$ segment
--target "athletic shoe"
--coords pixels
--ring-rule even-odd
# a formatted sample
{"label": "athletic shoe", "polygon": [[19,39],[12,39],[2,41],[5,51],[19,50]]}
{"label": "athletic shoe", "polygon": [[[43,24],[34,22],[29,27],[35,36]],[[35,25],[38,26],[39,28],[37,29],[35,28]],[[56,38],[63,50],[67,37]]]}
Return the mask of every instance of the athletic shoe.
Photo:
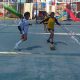
{"label": "athletic shoe", "polygon": [[47,43],[50,43],[50,40],[48,38]]}
{"label": "athletic shoe", "polygon": [[17,50],[18,49],[18,45],[15,45],[14,49]]}

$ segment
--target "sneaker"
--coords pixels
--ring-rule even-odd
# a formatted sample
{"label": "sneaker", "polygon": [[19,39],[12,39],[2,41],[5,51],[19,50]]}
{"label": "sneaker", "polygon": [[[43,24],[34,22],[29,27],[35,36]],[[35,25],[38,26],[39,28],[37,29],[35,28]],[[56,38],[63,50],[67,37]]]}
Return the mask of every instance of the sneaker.
{"label": "sneaker", "polygon": [[51,50],[56,50],[55,46],[53,45],[55,44],[51,44],[50,47]]}
{"label": "sneaker", "polygon": [[50,43],[50,40],[48,38],[47,43]]}
{"label": "sneaker", "polygon": [[50,42],[52,44],[55,42]]}
{"label": "sneaker", "polygon": [[15,45],[14,49],[17,50],[18,48],[19,47]]}

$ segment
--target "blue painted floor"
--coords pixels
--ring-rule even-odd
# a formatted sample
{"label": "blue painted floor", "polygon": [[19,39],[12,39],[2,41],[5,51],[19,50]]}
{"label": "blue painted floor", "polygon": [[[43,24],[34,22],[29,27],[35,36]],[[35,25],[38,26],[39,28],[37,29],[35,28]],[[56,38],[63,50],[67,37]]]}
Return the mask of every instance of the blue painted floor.
{"label": "blue painted floor", "polygon": [[0,23],[0,80],[80,80],[80,28],[79,23],[76,23],[70,22],[73,25],[67,25],[65,24],[69,22],[62,22],[60,23],[64,24],[62,27],[55,25],[55,34],[54,39],[56,50],[51,51],[50,48],[50,44],[46,42],[47,39],[49,35],[49,33],[45,33],[43,29],[43,24],[34,24],[34,22],[32,26],[30,26],[28,36],[28,40],[20,45],[20,47],[21,51],[18,51],[14,50],[14,46],[17,41],[19,40],[20,36],[19,32],[17,29],[17,20],[15,21],[0,21],[1,25]]}

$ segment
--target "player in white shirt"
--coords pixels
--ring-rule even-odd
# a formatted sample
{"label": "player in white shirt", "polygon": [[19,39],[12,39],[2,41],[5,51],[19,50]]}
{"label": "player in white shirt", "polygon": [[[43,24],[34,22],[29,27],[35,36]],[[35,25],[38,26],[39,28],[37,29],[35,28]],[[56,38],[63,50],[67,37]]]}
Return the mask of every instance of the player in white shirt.
{"label": "player in white shirt", "polygon": [[19,22],[20,34],[21,32],[21,38],[16,44],[14,48],[14,49],[18,49],[19,46],[22,42],[27,40],[28,29],[30,24],[29,21],[30,13],[29,12],[25,12],[24,14],[24,18],[20,20],[22,21]]}

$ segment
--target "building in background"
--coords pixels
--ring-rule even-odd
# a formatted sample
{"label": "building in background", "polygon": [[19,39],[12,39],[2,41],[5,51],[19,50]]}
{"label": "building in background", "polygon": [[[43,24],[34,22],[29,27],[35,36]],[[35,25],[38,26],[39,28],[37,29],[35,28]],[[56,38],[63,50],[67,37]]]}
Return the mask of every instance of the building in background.
{"label": "building in background", "polygon": [[[11,6],[16,9],[16,10],[22,14],[27,11],[29,11],[31,14],[30,18],[36,17],[35,16],[35,15],[39,16],[39,14],[41,11],[44,12],[46,11],[49,15],[50,12],[55,12],[57,16],[58,15],[62,14],[63,11],[67,4],[67,7],[71,9],[75,14],[76,15],[79,17],[80,9],[80,0],[0,0],[0,16],[7,16],[8,14],[12,14],[3,8],[3,3],[5,3]],[[11,16],[12,18],[12,15]]]}

